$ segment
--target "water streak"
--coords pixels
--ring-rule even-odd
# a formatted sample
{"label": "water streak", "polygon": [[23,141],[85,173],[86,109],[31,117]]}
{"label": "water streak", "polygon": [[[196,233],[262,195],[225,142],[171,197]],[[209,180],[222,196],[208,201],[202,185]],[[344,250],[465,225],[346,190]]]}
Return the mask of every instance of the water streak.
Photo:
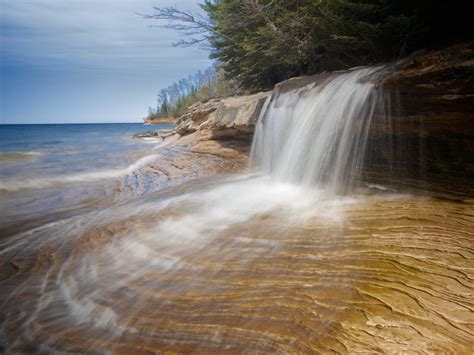
{"label": "water streak", "polygon": [[158,158],[158,154],[153,154],[141,158],[126,168],[122,168],[96,171],[76,174],[72,174],[60,176],[54,176],[43,178],[25,180],[0,181],[0,190],[11,191],[16,191],[24,189],[38,189],[58,186],[62,184],[73,183],[86,182],[119,177],[132,174],[137,170],[149,164]]}
{"label": "water streak", "polygon": [[351,190],[358,171],[362,170],[368,131],[376,109],[382,102],[382,96],[373,83],[368,78],[381,69],[379,67],[358,69],[330,77],[318,85],[313,84],[288,92],[277,92],[265,113],[257,124],[251,155],[252,165],[273,176],[276,180],[287,181],[308,186],[318,186],[332,193],[344,193]]}

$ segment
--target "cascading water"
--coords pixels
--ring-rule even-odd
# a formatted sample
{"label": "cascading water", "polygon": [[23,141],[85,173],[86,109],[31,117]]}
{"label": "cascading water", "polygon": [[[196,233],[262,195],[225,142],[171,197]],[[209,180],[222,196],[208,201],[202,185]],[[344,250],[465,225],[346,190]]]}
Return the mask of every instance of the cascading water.
{"label": "cascading water", "polygon": [[372,82],[366,79],[378,72],[380,67],[353,70],[346,73],[333,75],[318,85],[312,84],[302,88],[283,93],[277,92],[265,113],[261,115],[257,125],[251,152],[252,166],[260,168],[277,180],[323,188],[331,193],[344,193],[351,189],[357,174],[362,168],[369,127],[375,112],[382,102],[382,97]]}
{"label": "cascading water", "polygon": [[[383,132],[389,120],[371,121],[379,115],[383,118],[385,99],[372,83],[380,68],[365,68],[325,76],[318,84],[284,92],[282,88],[264,105],[252,146],[252,165],[264,172],[196,182],[127,200],[117,200],[37,225],[35,221],[28,227],[0,239],[0,353],[62,353],[207,352],[324,353],[411,352],[468,353],[472,346],[472,303],[467,295],[472,294],[471,257],[472,205],[416,200],[409,196],[386,194],[335,196],[353,189],[367,157],[369,129],[375,122]],[[93,174],[60,180],[61,186],[104,177]],[[142,160],[126,169],[111,172],[111,178],[138,173]],[[160,154],[158,166],[169,167],[176,162]],[[46,190],[58,181],[48,181],[40,186]],[[181,162],[193,156],[181,155]]]}

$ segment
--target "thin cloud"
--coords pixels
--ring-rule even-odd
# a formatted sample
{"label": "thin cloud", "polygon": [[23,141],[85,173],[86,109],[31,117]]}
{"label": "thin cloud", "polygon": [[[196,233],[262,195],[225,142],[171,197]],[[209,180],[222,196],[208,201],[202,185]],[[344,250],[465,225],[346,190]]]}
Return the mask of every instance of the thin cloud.
{"label": "thin cloud", "polygon": [[[1,26],[0,41],[4,58],[13,63],[16,59],[33,64],[56,61],[88,66],[111,67],[127,67],[135,65],[149,65],[153,67],[160,66],[160,60],[180,60],[188,55],[196,57],[197,49],[174,48],[171,44],[177,40],[177,34],[170,30],[149,27],[149,23],[136,13],[149,13],[157,2],[148,0],[123,0],[115,2],[91,0],[73,1],[31,0],[15,1],[0,0],[1,12],[0,18]],[[175,5],[184,8],[198,9],[196,1],[184,0],[180,1],[162,1],[157,4],[164,6]]]}
{"label": "thin cloud", "polygon": [[154,105],[159,89],[210,65],[207,53],[197,48],[176,48],[171,45],[179,39],[175,32],[165,29],[148,27],[156,22],[143,19],[136,13],[151,13],[153,6],[174,6],[199,12],[198,0],[0,0],[0,123],[53,122],[98,122],[139,121],[146,114],[148,105]]}

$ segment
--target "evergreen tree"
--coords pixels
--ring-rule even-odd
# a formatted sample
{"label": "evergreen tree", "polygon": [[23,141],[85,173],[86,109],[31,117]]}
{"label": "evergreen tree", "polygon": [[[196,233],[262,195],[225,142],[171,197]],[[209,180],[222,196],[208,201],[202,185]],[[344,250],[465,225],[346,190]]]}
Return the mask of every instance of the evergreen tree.
{"label": "evergreen tree", "polygon": [[275,83],[293,76],[313,74],[321,71],[338,69],[390,60],[404,56],[417,49],[431,48],[460,40],[473,40],[472,28],[467,2],[434,0],[207,0],[201,6],[208,18],[171,8],[155,8],[156,13],[145,17],[168,22],[164,26],[180,32],[187,38],[176,44],[187,45],[208,43],[211,50],[211,57],[218,60],[228,79],[235,80],[243,88],[257,89],[272,87]]}

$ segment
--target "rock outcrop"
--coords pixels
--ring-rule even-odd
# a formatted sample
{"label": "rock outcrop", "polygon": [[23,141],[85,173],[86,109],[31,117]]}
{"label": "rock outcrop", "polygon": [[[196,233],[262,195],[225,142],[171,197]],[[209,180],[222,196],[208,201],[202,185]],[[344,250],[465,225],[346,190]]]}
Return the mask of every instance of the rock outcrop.
{"label": "rock outcrop", "polygon": [[468,43],[429,53],[415,55],[397,65],[393,72],[378,83],[385,93],[390,107],[389,116],[381,117],[373,122],[369,136],[368,157],[364,175],[368,181],[388,185],[406,191],[427,193],[438,196],[452,198],[474,197],[474,43]]}
{"label": "rock outcrop", "polygon": [[254,130],[254,126],[259,116],[264,103],[268,99],[272,92],[270,91],[244,96],[238,96],[221,99],[213,99],[203,103],[198,103],[192,106],[185,115],[179,118],[176,129],[179,134],[184,135],[199,131],[202,140],[211,139],[251,139]]}
{"label": "rock outcrop", "polygon": [[144,119],[144,124],[146,125],[165,124],[169,124],[173,125],[176,124],[176,118],[172,117],[156,117],[158,118],[148,119]]}
{"label": "rock outcrop", "polygon": [[[372,122],[367,147],[367,156],[362,182],[385,185],[398,190],[452,198],[474,198],[474,43],[468,43],[433,52],[416,54],[405,60],[386,66],[380,75],[366,79],[375,81],[386,97],[386,109]],[[292,78],[276,85],[275,90],[251,95],[211,100],[193,105],[187,113],[178,119],[176,129],[179,134],[186,135],[196,132],[197,140],[231,140],[250,143],[255,124],[265,103],[273,94],[283,93],[313,84],[321,84],[336,73],[323,73],[313,76]]]}
{"label": "rock outcrop", "polygon": [[149,131],[145,132],[137,133],[133,135],[133,138],[137,139],[144,138],[155,138],[163,140],[176,134],[174,130],[172,129],[161,129],[163,130],[155,131]]}

